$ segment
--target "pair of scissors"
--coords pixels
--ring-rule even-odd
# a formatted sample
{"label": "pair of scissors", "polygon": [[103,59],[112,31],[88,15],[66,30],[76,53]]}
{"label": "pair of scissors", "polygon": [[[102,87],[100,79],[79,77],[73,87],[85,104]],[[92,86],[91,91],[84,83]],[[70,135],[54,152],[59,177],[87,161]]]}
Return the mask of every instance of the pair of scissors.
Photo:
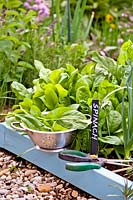
{"label": "pair of scissors", "polygon": [[93,169],[99,169],[106,164],[117,165],[121,166],[125,166],[126,167],[131,165],[125,163],[133,162],[133,160],[127,160],[113,159],[99,158],[95,155],[86,154],[86,153],[80,151],[74,150],[64,150],[60,152],[59,151],[58,157],[59,155],[59,158],[67,161],[71,161],[72,162],[66,163],[66,166],[65,166],[67,170],[76,171],[83,171]]}

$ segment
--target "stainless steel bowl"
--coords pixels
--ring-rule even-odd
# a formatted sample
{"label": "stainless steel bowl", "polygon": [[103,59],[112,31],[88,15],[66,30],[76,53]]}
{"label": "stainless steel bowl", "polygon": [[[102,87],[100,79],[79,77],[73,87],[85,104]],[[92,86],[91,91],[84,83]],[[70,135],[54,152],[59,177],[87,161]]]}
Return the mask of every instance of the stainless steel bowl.
{"label": "stainless steel bowl", "polygon": [[[46,132],[35,130],[30,129],[25,126],[21,123],[17,122],[12,122],[11,125],[11,127],[19,131],[23,131],[27,133],[35,145],[39,146],[41,148],[49,150],[53,150],[60,149],[66,147],[72,143],[73,139],[74,136],[76,131],[73,129],[68,130],[64,131],[52,132]],[[19,124],[19,128],[18,126],[15,126]]]}

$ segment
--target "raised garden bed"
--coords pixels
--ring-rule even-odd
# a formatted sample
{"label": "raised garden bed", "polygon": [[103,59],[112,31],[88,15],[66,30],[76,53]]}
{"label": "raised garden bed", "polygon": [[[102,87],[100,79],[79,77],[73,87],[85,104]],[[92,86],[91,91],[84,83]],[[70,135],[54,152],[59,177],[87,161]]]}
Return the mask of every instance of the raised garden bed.
{"label": "raised garden bed", "polygon": [[[23,158],[29,161],[39,167],[49,172],[66,181],[99,199],[106,200],[117,200],[124,199],[124,197],[120,189],[120,187],[123,191],[126,183],[125,180],[126,179],[121,176],[109,170],[102,167],[101,169],[96,170],[92,170],[80,172],[76,172],[68,171],[65,168],[65,161],[62,160],[58,158],[58,152],[48,152],[36,149],[34,149],[24,154],[21,154],[24,152],[29,149],[33,147],[34,145],[28,136],[24,136],[20,133],[13,130],[5,125],[5,123],[1,123],[0,126],[0,147],[5,149],[17,155],[19,155]],[[128,187],[132,186],[132,182],[129,180],[127,180]]]}

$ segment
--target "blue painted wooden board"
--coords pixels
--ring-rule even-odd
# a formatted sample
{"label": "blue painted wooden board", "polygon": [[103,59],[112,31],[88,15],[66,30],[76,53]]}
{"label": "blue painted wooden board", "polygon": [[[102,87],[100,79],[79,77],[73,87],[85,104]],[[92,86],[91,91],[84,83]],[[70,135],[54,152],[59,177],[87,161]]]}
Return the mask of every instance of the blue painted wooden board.
{"label": "blue painted wooden board", "polygon": [[[120,200],[124,199],[124,198],[119,188],[119,187],[124,188],[125,184],[125,182],[124,178],[104,168],[103,168],[96,170],[92,170],[80,172],[76,172],[68,171],[64,168],[66,162],[58,158],[58,153],[45,152],[40,150],[35,149],[23,155],[20,156],[25,159],[39,167],[49,172],[79,188],[88,193],[102,200]],[[1,123],[0,126],[0,147],[1,147],[17,155],[22,153],[28,149],[34,146],[34,145],[30,139],[26,136],[22,136],[21,133],[15,131],[5,125],[5,123]],[[132,182],[128,180],[128,184],[129,186],[133,183]]]}

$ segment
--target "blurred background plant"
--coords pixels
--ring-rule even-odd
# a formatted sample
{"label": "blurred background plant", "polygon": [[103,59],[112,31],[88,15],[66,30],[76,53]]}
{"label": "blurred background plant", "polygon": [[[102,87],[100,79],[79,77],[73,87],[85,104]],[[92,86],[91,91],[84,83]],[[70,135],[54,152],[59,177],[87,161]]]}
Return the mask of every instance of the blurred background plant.
{"label": "blurred background plant", "polygon": [[[42,61],[47,68],[58,68],[62,66],[66,65],[66,63],[71,63],[77,67],[81,64],[86,53],[85,47],[80,43],[72,45],[67,45],[59,41],[61,40],[55,41],[53,36],[54,30],[54,26],[58,24],[54,18],[53,20],[53,15],[49,16],[50,12],[48,7],[43,1],[39,0],[35,0],[34,2],[30,0],[25,1],[13,0],[8,1],[1,1],[0,4],[1,13],[0,14],[0,78],[0,110],[8,103],[9,105],[12,101],[8,101],[13,97],[10,88],[10,84],[13,80],[17,80],[27,86],[31,85],[33,79],[36,75],[33,64],[35,59]],[[59,37],[61,33],[56,33],[57,37]],[[55,4],[56,8],[58,4]],[[57,7],[55,11],[57,12]]]}

